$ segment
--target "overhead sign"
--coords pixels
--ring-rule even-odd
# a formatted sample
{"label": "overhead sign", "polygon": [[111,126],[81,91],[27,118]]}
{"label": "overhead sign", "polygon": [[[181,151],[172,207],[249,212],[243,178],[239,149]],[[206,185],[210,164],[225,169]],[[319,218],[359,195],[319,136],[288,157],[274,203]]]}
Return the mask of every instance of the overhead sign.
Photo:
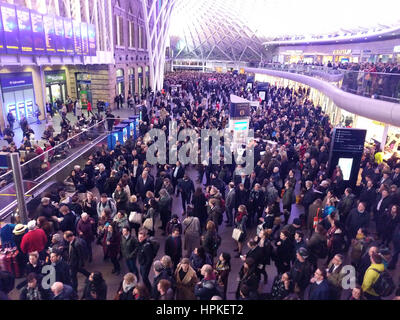
{"label": "overhead sign", "polygon": [[343,49],[339,50],[335,50],[333,51],[333,55],[349,55],[353,52],[352,51],[351,49]]}

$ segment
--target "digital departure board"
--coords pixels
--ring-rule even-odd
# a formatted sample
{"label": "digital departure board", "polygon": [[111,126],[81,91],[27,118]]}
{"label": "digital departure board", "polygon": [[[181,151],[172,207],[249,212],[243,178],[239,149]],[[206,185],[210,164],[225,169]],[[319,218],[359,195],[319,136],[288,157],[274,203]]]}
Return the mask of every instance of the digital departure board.
{"label": "digital departure board", "polygon": [[34,50],[36,54],[41,54],[45,53],[46,49],[45,34],[43,20],[43,16],[40,14],[36,12],[31,10],[30,15],[31,15],[32,31],[33,42]]}
{"label": "digital departure board", "polygon": [[36,11],[6,3],[0,3],[0,53],[17,54],[27,54],[76,55],[96,56],[96,30],[95,25],[82,22],[73,21],[70,19],[48,15],[44,15]]}
{"label": "digital departure board", "polygon": [[88,33],[87,24],[85,23],[81,23],[81,30],[82,48],[82,54],[85,55],[89,55],[89,50]]}
{"label": "digital departure board", "polygon": [[250,104],[246,102],[247,103],[237,103],[231,102],[230,109],[230,117],[236,118],[241,117],[249,117],[250,115]]}
{"label": "digital departure board", "polygon": [[350,128],[334,128],[333,134],[331,140],[331,145],[328,163],[329,165],[329,176],[331,176],[336,167],[339,166],[342,173],[343,181],[346,187],[350,187],[354,188],[356,184],[360,169],[361,158],[363,154],[366,134],[366,130]]}
{"label": "digital departure board", "polygon": [[345,128],[335,128],[333,135],[333,151],[342,152],[363,153],[366,134],[366,130],[361,129]]}
{"label": "digital departure board", "polygon": [[82,47],[81,30],[80,23],[75,21],[73,21],[73,26],[74,42],[74,46],[75,54],[78,55],[82,55]]}
{"label": "digital departure board", "polygon": [[64,30],[65,42],[66,54],[71,55],[73,55],[75,51],[74,50],[74,38],[73,29],[72,20],[68,19],[64,19]]}
{"label": "digital departure board", "polygon": [[57,53],[62,55],[65,54],[66,50],[65,45],[64,26],[63,19],[59,19],[55,18],[54,21],[55,32],[56,46],[57,49],[56,50]]}
{"label": "digital departure board", "polygon": [[17,9],[17,16],[19,32],[19,36],[21,52],[24,53],[33,53],[34,51],[33,45],[32,28],[30,14],[29,10],[20,8],[22,9]]}
{"label": "digital departure board", "polygon": [[56,54],[56,40],[54,22],[54,18],[51,16],[43,16],[43,19],[45,34],[46,50],[48,54]]}
{"label": "digital departure board", "polygon": [[96,54],[96,37],[95,26],[90,24],[88,24],[88,32],[89,50],[89,55],[91,56],[95,56]]}
{"label": "digital departure board", "polygon": [[5,52],[4,39],[4,33],[2,19],[1,14],[0,13],[0,53],[1,53]]}
{"label": "digital departure board", "polygon": [[1,4],[1,12],[3,24],[5,45],[7,53],[12,54],[20,53],[20,49],[19,40],[18,23],[16,13],[15,6],[5,4]]}

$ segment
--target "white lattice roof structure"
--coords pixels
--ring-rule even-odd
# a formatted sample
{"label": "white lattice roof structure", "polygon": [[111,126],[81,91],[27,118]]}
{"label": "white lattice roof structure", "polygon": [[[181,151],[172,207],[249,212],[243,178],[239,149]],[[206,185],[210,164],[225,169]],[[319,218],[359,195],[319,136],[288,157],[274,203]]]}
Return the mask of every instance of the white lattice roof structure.
{"label": "white lattice roof structure", "polygon": [[309,39],[323,35],[344,35],[378,28],[389,29],[395,25],[400,26],[400,0],[382,0],[378,3],[374,0],[337,0],[331,4],[315,0],[177,0],[171,18],[170,34],[171,38],[171,45],[175,59],[188,58],[210,60],[249,61],[260,61],[264,53],[262,43],[289,38]]}

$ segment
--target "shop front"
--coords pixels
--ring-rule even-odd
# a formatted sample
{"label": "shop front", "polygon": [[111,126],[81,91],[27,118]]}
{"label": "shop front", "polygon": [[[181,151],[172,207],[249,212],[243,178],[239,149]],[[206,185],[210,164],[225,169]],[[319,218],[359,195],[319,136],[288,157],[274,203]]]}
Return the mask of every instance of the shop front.
{"label": "shop front", "polygon": [[121,95],[125,96],[125,87],[124,70],[122,69],[118,69],[116,72],[116,94],[118,95],[123,94]]}
{"label": "shop front", "polygon": [[24,117],[27,119],[28,123],[33,123],[36,119],[35,115],[36,107],[35,97],[32,76],[32,72],[22,72],[18,73],[1,74],[0,79],[1,91],[3,103],[3,115],[6,123],[7,115],[10,110],[12,112],[16,121],[14,127],[19,127],[19,121]]}
{"label": "shop front", "polygon": [[57,71],[45,71],[46,93],[46,101],[53,103],[58,100],[64,102],[66,101],[67,93],[66,74],[64,70],[59,70]]}
{"label": "shop front", "polygon": [[83,109],[86,109],[88,101],[89,101],[93,104],[92,100],[91,81],[91,75],[88,73],[82,72],[78,72],[74,75],[76,75],[76,83],[77,87],[78,99],[79,99]]}
{"label": "shop front", "polygon": [[135,93],[135,68],[130,68],[128,72],[129,74],[129,90],[132,95],[136,94]]}
{"label": "shop front", "polygon": [[142,67],[138,67],[138,92],[140,97],[142,95],[143,83],[143,69]]}
{"label": "shop front", "polygon": [[358,63],[359,58],[355,56],[353,58],[352,54],[352,50],[350,49],[341,49],[339,50],[335,50],[333,51],[334,61],[336,63],[350,63],[355,62],[353,63]]}

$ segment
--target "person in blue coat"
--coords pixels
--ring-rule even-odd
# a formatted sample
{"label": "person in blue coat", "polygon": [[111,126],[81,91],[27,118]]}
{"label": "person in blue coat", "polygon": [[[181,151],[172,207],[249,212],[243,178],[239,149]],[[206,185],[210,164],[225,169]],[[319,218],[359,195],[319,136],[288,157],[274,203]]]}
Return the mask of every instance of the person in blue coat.
{"label": "person in blue coat", "polygon": [[326,278],[327,278],[326,270],[319,268],[318,267],[314,274],[314,277],[311,279],[311,283],[309,291],[309,300],[329,300],[331,299],[330,294],[330,287],[328,282]]}

